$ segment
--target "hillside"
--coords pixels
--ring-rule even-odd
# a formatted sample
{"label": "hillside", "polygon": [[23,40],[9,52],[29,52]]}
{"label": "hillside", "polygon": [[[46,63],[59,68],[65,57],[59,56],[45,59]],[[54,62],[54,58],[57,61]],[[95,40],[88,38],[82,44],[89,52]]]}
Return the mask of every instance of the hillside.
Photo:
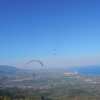
{"label": "hillside", "polygon": [[4,65],[0,65],[0,74],[12,74],[19,71],[20,69],[15,67]]}

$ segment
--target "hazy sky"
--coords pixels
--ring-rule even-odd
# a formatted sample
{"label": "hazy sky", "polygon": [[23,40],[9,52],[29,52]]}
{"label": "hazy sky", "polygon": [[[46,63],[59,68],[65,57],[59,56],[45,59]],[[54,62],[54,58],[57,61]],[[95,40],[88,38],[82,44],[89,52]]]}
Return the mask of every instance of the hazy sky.
{"label": "hazy sky", "polygon": [[[25,63],[30,60],[35,59],[41,60],[44,64],[44,68],[61,67],[79,66],[100,64],[100,0],[0,0],[0,65],[9,65],[22,68],[26,68]],[[34,67],[36,68],[36,66],[40,69],[41,65],[37,63],[34,64],[31,64],[28,66],[29,68]],[[53,54],[58,54],[54,58]],[[56,48],[56,50],[52,49]]]}

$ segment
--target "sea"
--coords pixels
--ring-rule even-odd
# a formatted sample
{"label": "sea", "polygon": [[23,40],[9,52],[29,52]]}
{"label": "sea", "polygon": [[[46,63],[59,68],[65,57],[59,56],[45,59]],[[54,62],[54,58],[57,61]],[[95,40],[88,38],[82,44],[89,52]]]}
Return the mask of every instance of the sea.
{"label": "sea", "polygon": [[80,74],[100,74],[100,65],[93,65],[89,66],[83,66],[70,68],[70,70],[75,70]]}

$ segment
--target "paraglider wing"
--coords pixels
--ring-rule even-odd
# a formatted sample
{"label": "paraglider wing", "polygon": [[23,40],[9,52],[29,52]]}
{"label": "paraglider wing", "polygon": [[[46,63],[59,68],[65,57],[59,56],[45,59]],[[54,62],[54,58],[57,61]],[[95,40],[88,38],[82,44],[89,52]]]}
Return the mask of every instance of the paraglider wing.
{"label": "paraglider wing", "polygon": [[30,62],[39,62],[43,67],[43,63],[41,61],[37,60],[32,60],[26,63],[27,66]]}
{"label": "paraglider wing", "polygon": [[52,54],[55,55],[57,56],[57,54]]}

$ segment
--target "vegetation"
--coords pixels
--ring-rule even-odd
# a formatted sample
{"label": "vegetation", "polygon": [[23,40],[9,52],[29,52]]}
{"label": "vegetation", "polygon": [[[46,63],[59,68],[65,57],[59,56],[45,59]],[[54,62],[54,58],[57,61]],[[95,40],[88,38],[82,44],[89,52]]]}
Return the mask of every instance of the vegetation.
{"label": "vegetation", "polygon": [[51,89],[45,90],[47,89],[43,90],[33,90],[35,91],[31,90],[24,90],[24,91],[20,89],[14,88],[10,89],[4,89],[2,90],[1,88],[0,93],[0,100],[40,100],[42,95],[44,96],[46,100],[100,100],[100,92],[98,91],[90,91],[79,89],[67,89],[69,90],[62,88],[64,89],[58,88],[60,89],[55,88],[57,89]]}
{"label": "vegetation", "polygon": [[[4,74],[0,74],[1,79],[0,82],[0,100],[41,100],[41,96],[44,96],[45,98],[45,100],[100,100],[100,90],[99,86],[100,82],[100,76],[98,75],[86,75],[76,74],[72,71],[69,72],[65,70],[60,70],[54,71],[56,70],[47,71],[47,70],[45,71],[23,71],[16,73],[12,75]],[[34,77],[33,75],[32,77],[33,73],[37,74]],[[66,74],[69,73],[71,74]]]}

